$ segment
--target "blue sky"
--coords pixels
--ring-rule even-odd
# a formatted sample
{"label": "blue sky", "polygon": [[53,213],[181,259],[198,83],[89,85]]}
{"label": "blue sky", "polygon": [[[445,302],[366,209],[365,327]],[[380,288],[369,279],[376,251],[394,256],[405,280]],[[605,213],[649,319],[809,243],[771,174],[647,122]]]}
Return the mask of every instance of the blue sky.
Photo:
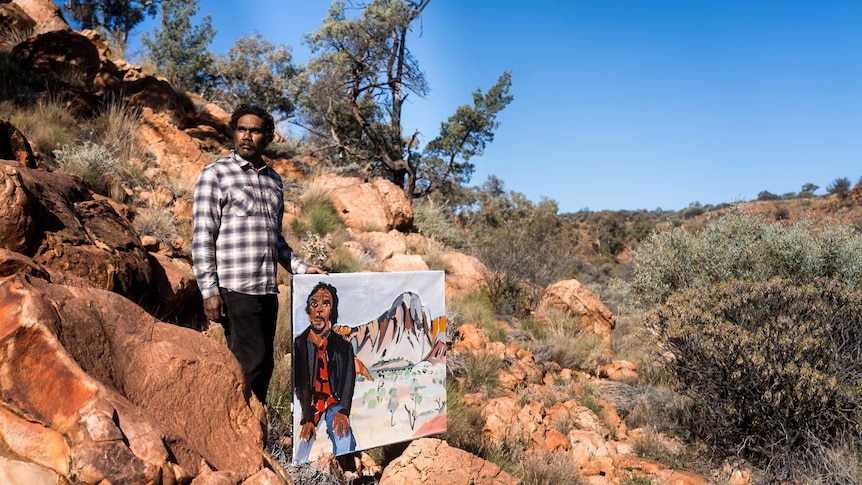
{"label": "blue sky", "polygon": [[[409,44],[426,75],[432,91],[424,100],[412,95],[405,111],[405,133],[419,129],[426,143],[437,135],[440,124],[460,105],[470,103],[474,89],[488,90],[505,70],[512,70],[514,101],[497,117],[501,125],[483,157],[473,159],[477,168],[471,183],[480,185],[491,173],[504,180],[507,189],[523,193],[532,200],[555,199],[562,212],[611,209],[681,209],[696,201],[706,205],[753,199],[764,189],[776,194],[799,191],[805,182],[819,185],[821,195],[834,179],[845,176],[855,183],[862,173],[862,1],[623,0],[496,2],[473,0],[431,0]],[[297,62],[304,63],[309,57],[301,36],[318,28],[330,3],[322,0],[254,0],[227,2],[200,0],[201,13],[209,13],[217,33],[210,50],[224,54],[239,36],[259,32],[272,43],[291,45]],[[133,42],[154,25],[152,21],[132,32]]]}

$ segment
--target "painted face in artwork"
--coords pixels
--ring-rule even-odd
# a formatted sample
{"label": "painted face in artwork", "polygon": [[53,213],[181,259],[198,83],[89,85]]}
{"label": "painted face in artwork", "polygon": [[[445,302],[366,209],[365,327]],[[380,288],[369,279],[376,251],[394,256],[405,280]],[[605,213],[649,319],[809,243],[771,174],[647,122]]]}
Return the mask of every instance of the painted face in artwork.
{"label": "painted face in artwork", "polygon": [[256,162],[260,160],[266,146],[264,130],[264,120],[258,116],[253,114],[245,114],[237,120],[236,127],[234,131],[234,144],[236,153],[244,159],[252,162]]}
{"label": "painted face in artwork", "polygon": [[308,306],[309,312],[308,316],[312,331],[318,334],[322,334],[328,331],[331,327],[330,318],[333,304],[333,300],[332,296],[328,290],[321,288],[316,291],[309,297]]}

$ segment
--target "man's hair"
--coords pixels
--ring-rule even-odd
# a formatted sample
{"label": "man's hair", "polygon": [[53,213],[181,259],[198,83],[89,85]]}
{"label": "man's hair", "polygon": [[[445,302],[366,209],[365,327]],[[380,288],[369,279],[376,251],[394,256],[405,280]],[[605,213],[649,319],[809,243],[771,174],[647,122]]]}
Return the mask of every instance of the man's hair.
{"label": "man's hair", "polygon": [[306,312],[309,316],[311,313],[311,308],[310,306],[311,296],[321,289],[328,291],[332,299],[332,307],[330,313],[330,324],[335,325],[338,319],[338,300],[337,291],[335,287],[324,282],[319,282],[308,295],[306,307]]}
{"label": "man's hair", "polygon": [[233,112],[230,120],[229,129],[233,135],[238,121],[241,117],[249,114],[257,116],[263,120],[264,141],[267,146],[272,142],[274,138],[275,123],[272,115],[263,108],[257,105],[251,105],[244,103],[238,106]]}

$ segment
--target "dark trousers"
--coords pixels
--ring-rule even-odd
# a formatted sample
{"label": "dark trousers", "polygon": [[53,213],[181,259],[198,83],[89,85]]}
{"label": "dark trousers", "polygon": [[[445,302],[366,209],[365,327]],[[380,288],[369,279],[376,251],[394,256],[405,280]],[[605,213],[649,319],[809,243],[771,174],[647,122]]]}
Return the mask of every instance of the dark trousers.
{"label": "dark trousers", "polygon": [[268,387],[274,368],[274,340],[276,329],[278,306],[277,295],[249,295],[220,289],[226,317],[224,324],[225,334],[228,346],[238,361],[252,391],[261,402],[265,404]]}

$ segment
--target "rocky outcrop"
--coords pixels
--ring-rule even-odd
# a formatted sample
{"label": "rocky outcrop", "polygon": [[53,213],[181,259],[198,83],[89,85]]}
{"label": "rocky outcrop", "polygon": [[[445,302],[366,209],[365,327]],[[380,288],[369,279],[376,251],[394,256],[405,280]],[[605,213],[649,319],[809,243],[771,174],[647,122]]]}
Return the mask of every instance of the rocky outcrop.
{"label": "rocky outcrop", "polygon": [[401,456],[387,465],[379,483],[383,485],[411,485],[420,483],[430,485],[467,484],[484,485],[515,485],[520,482],[494,464],[467,452],[450,446],[444,441],[438,439],[424,438],[412,442]]}
{"label": "rocky outcrop", "polygon": [[0,448],[12,451],[14,455],[3,454],[10,460],[23,458],[75,483],[171,483],[199,474],[202,464],[227,473],[237,483],[263,469],[261,423],[249,403],[240,368],[225,347],[195,331],[159,322],[129,301],[113,293],[100,290],[56,285],[18,274],[0,280],[0,310],[6,316],[0,324]]}
{"label": "rocky outcrop", "polygon": [[4,167],[9,196],[4,202],[15,205],[6,206],[4,226],[11,230],[13,224],[29,224],[14,229],[16,236],[9,240],[5,249],[21,252],[49,268],[78,276],[90,282],[94,287],[107,289],[140,301],[150,291],[151,271],[146,252],[127,219],[120,217],[108,202],[94,199],[80,180],[72,175],[59,172],[50,172],[18,166],[14,162],[0,161],[0,167]]}

